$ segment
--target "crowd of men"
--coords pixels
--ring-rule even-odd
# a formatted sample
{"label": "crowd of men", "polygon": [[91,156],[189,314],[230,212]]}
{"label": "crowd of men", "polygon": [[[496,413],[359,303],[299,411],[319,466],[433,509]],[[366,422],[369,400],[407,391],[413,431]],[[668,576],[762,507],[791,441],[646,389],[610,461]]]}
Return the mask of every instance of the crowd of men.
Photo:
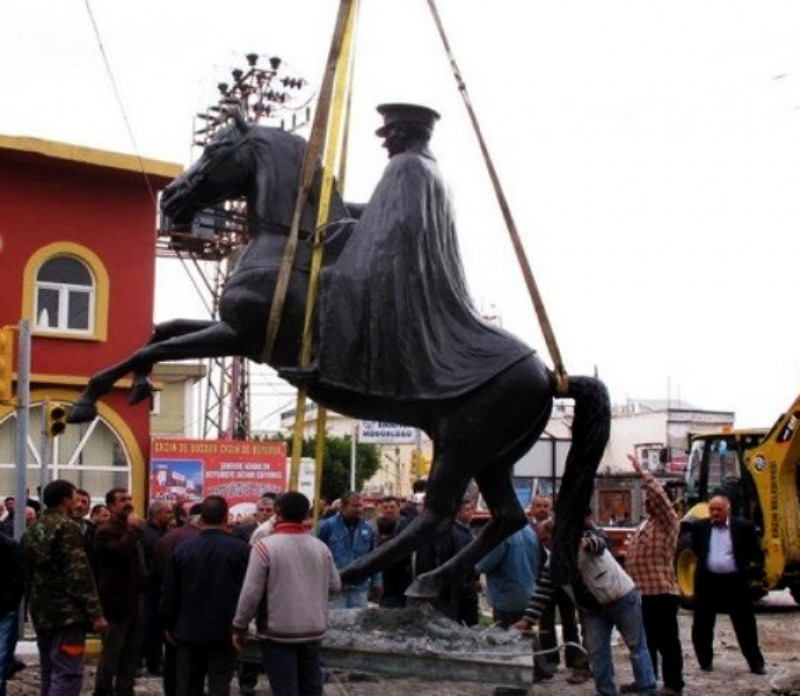
{"label": "crowd of men", "polygon": [[[195,504],[153,500],[140,520],[129,490],[115,487],[105,494],[105,503],[92,506],[89,493],[59,479],[42,490],[43,511],[31,515],[19,546],[8,533],[0,534],[0,696],[5,696],[6,678],[13,674],[20,601],[24,592],[40,655],[42,695],[79,695],[82,685],[87,630],[102,634],[102,649],[94,684],[94,696],[132,696],[137,674],[161,675],[166,696],[225,695],[237,673],[241,694],[254,694],[260,668],[266,672],[273,694],[322,694],[321,644],[331,608],[361,608],[371,602],[389,610],[406,607],[406,590],[414,578],[446,562],[471,541],[474,499],[464,499],[452,527],[429,538],[413,555],[358,584],[341,586],[338,571],[402,531],[425,506],[424,481],[406,503],[390,495],[379,501],[376,517],[366,521],[361,494],[348,492],[326,511],[315,530],[309,534],[310,502],[300,493],[269,494],[256,501],[253,516],[232,524],[226,499],[214,494]],[[678,594],[673,564],[679,521],[660,483],[632,457],[633,469],[642,475],[646,516],[629,541],[624,570],[610,552],[609,545],[588,510],[578,553],[579,578],[568,587],[554,587],[549,575],[550,536],[554,523],[550,497],[535,496],[528,511],[530,522],[480,560],[472,572],[444,584],[432,604],[443,615],[471,627],[480,621],[479,594],[484,591],[496,625],[532,633],[534,640],[534,681],[554,679],[560,659],[555,620],[559,613],[568,683],[578,684],[593,677],[598,695],[609,696],[623,693],[674,696],[684,690],[682,654],[677,622]],[[719,494],[710,500],[710,519],[694,526],[693,546],[698,562],[692,641],[701,669],[713,670],[713,629],[717,612],[730,613],[743,655],[754,673],[765,672],[745,571],[760,550],[751,524],[731,516],[728,500]],[[616,687],[610,635],[617,628],[629,652],[635,682]],[[261,664],[241,660],[241,650],[253,629],[260,638]],[[14,515],[13,499],[5,499],[6,520]],[[656,687],[660,666],[663,688]]]}
{"label": "crowd of men", "polygon": [[[552,584],[546,559],[532,596],[517,627],[525,631],[538,626],[536,650],[545,657],[552,643],[552,616],[555,605],[561,611],[564,640],[577,645],[577,636],[571,616],[576,608],[583,629],[582,644],[589,659],[578,665],[573,653],[573,671],[568,681],[575,683],[593,675],[597,695],[606,696],[629,693],[664,696],[682,695],[684,687],[682,651],[678,627],[679,594],[673,567],[680,522],[661,483],[632,456],[628,458],[643,481],[645,516],[628,541],[624,569],[612,554],[607,539],[593,521],[592,511],[587,509],[578,551],[578,577],[569,587],[557,588]],[[713,632],[717,613],[729,613],[741,651],[753,674],[766,674],[764,658],[760,650],[754,613],[749,590],[749,568],[763,557],[754,526],[746,520],[731,516],[729,499],[723,494],[714,494],[709,501],[709,519],[695,521],[691,528],[692,549],[696,557],[694,612],[691,636],[695,654],[702,670],[713,671]],[[611,647],[612,630],[616,628],[628,649],[634,681],[617,687]],[[534,681],[553,677],[545,660],[535,660]],[[546,547],[549,520],[536,527]],[[659,665],[663,686],[658,688]]]}

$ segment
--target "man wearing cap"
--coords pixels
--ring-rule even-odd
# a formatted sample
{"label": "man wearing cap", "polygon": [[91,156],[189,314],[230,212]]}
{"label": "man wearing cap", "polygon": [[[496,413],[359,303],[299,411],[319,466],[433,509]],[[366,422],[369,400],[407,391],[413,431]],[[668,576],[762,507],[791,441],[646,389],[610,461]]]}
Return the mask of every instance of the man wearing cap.
{"label": "man wearing cap", "polygon": [[281,376],[294,383],[312,382],[320,395],[328,388],[393,399],[437,399],[455,397],[472,391],[533,351],[507,333],[482,321],[468,294],[458,247],[452,207],[441,173],[428,145],[439,114],[428,107],[409,104],[385,104],[377,107],[385,122],[375,133],[383,138],[390,160],[335,267],[323,271],[320,316],[320,347],[310,370],[281,370]]}

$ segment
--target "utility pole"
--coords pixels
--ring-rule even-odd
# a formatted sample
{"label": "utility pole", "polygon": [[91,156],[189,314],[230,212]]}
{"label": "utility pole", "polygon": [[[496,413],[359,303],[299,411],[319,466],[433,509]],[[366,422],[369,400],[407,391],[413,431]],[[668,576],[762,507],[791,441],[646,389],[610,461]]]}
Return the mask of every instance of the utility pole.
{"label": "utility pole", "polygon": [[14,536],[16,540],[20,539],[24,530],[25,522],[25,510],[27,498],[27,462],[30,396],[31,335],[30,324],[28,320],[22,319],[19,324],[19,345],[17,369],[17,407],[16,411],[17,423],[17,435],[15,453],[15,472],[16,476],[15,495]]}

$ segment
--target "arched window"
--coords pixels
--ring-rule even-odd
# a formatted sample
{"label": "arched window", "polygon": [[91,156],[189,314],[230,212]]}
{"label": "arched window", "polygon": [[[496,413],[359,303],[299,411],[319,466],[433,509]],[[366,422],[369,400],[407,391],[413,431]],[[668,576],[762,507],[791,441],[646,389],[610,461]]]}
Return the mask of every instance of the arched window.
{"label": "arched window", "polygon": [[81,260],[72,256],[60,255],[47,260],[39,269],[36,280],[34,321],[36,329],[68,332],[93,333],[93,324],[95,297],[95,283],[91,272]]}
{"label": "arched window", "polygon": [[103,261],[90,249],[75,242],[53,242],[40,248],[27,261],[23,276],[23,292],[22,315],[31,322],[34,333],[71,340],[105,341],[107,337],[109,300],[109,277]]}

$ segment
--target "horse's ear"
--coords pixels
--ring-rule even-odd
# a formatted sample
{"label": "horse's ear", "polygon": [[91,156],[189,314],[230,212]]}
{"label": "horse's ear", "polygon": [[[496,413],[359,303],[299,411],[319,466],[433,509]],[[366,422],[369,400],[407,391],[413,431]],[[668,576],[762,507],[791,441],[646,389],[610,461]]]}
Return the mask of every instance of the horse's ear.
{"label": "horse's ear", "polygon": [[239,131],[244,134],[246,133],[249,127],[244,117],[239,109],[234,109],[230,111],[230,115],[233,119],[234,123]]}

